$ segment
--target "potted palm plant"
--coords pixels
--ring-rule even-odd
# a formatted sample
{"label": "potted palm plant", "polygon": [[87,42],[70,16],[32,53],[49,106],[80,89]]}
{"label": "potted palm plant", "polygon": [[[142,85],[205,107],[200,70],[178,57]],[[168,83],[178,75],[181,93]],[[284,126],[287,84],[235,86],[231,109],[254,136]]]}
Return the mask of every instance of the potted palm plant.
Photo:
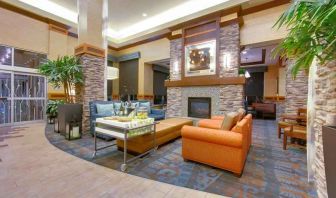
{"label": "potted palm plant", "polygon": [[[316,157],[319,153],[315,151],[314,142],[321,141],[320,138],[314,139],[315,128],[318,128],[317,134],[322,129],[323,148],[327,189],[329,197],[336,197],[336,171],[335,172],[336,158],[334,152],[336,149],[336,114],[332,107],[326,112],[324,116],[320,116],[318,122],[315,121],[316,115],[314,110],[318,108],[327,109],[327,106],[316,107],[317,96],[321,100],[327,100],[322,97],[323,92],[328,89],[320,90],[313,84],[320,81],[329,82],[336,78],[336,71],[329,68],[335,68],[336,52],[336,0],[294,0],[286,11],[282,15],[276,23],[274,27],[286,27],[289,31],[286,37],[275,50],[275,54],[279,54],[282,58],[288,58],[294,60],[291,71],[294,78],[300,70],[305,70],[309,75],[309,83],[310,90],[308,96],[308,147],[307,151],[308,157],[308,174],[314,175],[317,180],[317,184],[319,196],[323,197],[327,196],[325,188],[323,184],[325,179],[313,172],[312,165]],[[327,83],[329,94],[333,94],[335,89],[335,84]],[[320,72],[324,73],[323,79],[316,77]],[[328,103],[333,103],[331,107],[336,105],[331,99]],[[322,126],[321,122],[330,126]],[[310,144],[309,137],[312,137]]]}
{"label": "potted palm plant", "polygon": [[73,94],[75,89],[83,85],[83,74],[82,67],[80,63],[78,58],[74,56],[65,56],[57,58],[56,60],[47,60],[46,62],[39,66],[38,71],[41,74],[46,76],[50,84],[55,88],[59,88],[63,87],[64,95],[64,103],[57,103],[57,109],[52,109],[57,111],[57,118],[59,126],[59,130],[61,134],[65,134],[66,127],[66,123],[77,121],[77,122],[82,120],[82,104],[76,104],[75,97]]}

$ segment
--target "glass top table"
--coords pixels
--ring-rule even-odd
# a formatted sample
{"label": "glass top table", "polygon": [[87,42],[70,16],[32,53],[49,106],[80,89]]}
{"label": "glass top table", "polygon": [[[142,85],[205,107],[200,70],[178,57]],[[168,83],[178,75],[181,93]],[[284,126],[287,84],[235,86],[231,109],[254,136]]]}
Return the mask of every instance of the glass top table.
{"label": "glass top table", "polygon": [[[125,172],[127,168],[127,164],[151,152],[155,152],[157,148],[156,141],[156,126],[157,122],[155,122],[153,118],[141,119],[135,119],[131,121],[126,122],[122,122],[117,120],[113,120],[106,118],[96,118],[96,125],[94,133],[94,148],[93,159],[99,150],[102,150],[117,144],[113,144],[102,147],[97,148],[97,133],[116,138],[116,139],[123,140],[124,144],[123,155],[123,164],[121,164],[121,171]],[[152,139],[153,145],[152,149],[146,152],[136,156],[130,159],[127,159],[127,141],[133,138],[140,136],[145,134],[153,134]]]}

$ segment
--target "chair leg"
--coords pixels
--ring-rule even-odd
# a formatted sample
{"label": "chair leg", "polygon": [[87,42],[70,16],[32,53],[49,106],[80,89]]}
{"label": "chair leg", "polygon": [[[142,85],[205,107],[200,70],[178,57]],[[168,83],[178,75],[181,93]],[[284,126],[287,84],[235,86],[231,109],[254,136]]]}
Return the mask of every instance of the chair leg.
{"label": "chair leg", "polygon": [[287,134],[286,133],[282,134],[284,135],[283,138],[284,136],[283,143],[283,150],[286,150],[287,144]]}
{"label": "chair leg", "polygon": [[281,127],[278,126],[278,137],[280,140],[281,136]]}

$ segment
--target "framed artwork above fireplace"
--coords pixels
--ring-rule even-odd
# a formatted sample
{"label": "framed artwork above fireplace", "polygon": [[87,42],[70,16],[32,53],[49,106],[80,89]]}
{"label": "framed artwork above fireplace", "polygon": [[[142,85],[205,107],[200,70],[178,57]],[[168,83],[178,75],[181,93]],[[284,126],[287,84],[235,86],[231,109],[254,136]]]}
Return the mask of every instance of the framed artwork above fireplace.
{"label": "framed artwork above fireplace", "polygon": [[194,76],[215,75],[216,73],[216,41],[215,39],[213,40],[207,41],[195,44],[186,45],[185,48],[185,58],[184,69],[185,69],[184,73],[186,77]]}

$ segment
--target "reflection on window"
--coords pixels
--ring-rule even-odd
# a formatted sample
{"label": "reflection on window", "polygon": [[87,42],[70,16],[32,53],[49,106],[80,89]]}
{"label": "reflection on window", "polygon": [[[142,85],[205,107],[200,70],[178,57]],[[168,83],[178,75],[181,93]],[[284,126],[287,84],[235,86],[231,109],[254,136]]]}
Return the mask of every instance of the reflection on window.
{"label": "reflection on window", "polygon": [[12,51],[10,47],[2,46],[0,44],[0,65],[12,65]]}
{"label": "reflection on window", "polygon": [[44,118],[45,102],[44,104],[45,100],[15,100],[14,103],[14,122],[32,121],[37,120],[43,120]]}
{"label": "reflection on window", "polygon": [[11,75],[10,73],[6,73],[0,72],[0,98],[6,98],[11,96],[11,91],[10,93],[11,87]]}
{"label": "reflection on window", "polygon": [[17,97],[45,97],[45,90],[44,85],[45,87],[45,78],[40,76],[23,75],[19,74],[15,74],[14,77],[14,96]]}
{"label": "reflection on window", "polygon": [[44,54],[41,54],[27,51],[18,49],[14,49],[14,66],[24,67],[31,68],[36,68],[48,57]]}

